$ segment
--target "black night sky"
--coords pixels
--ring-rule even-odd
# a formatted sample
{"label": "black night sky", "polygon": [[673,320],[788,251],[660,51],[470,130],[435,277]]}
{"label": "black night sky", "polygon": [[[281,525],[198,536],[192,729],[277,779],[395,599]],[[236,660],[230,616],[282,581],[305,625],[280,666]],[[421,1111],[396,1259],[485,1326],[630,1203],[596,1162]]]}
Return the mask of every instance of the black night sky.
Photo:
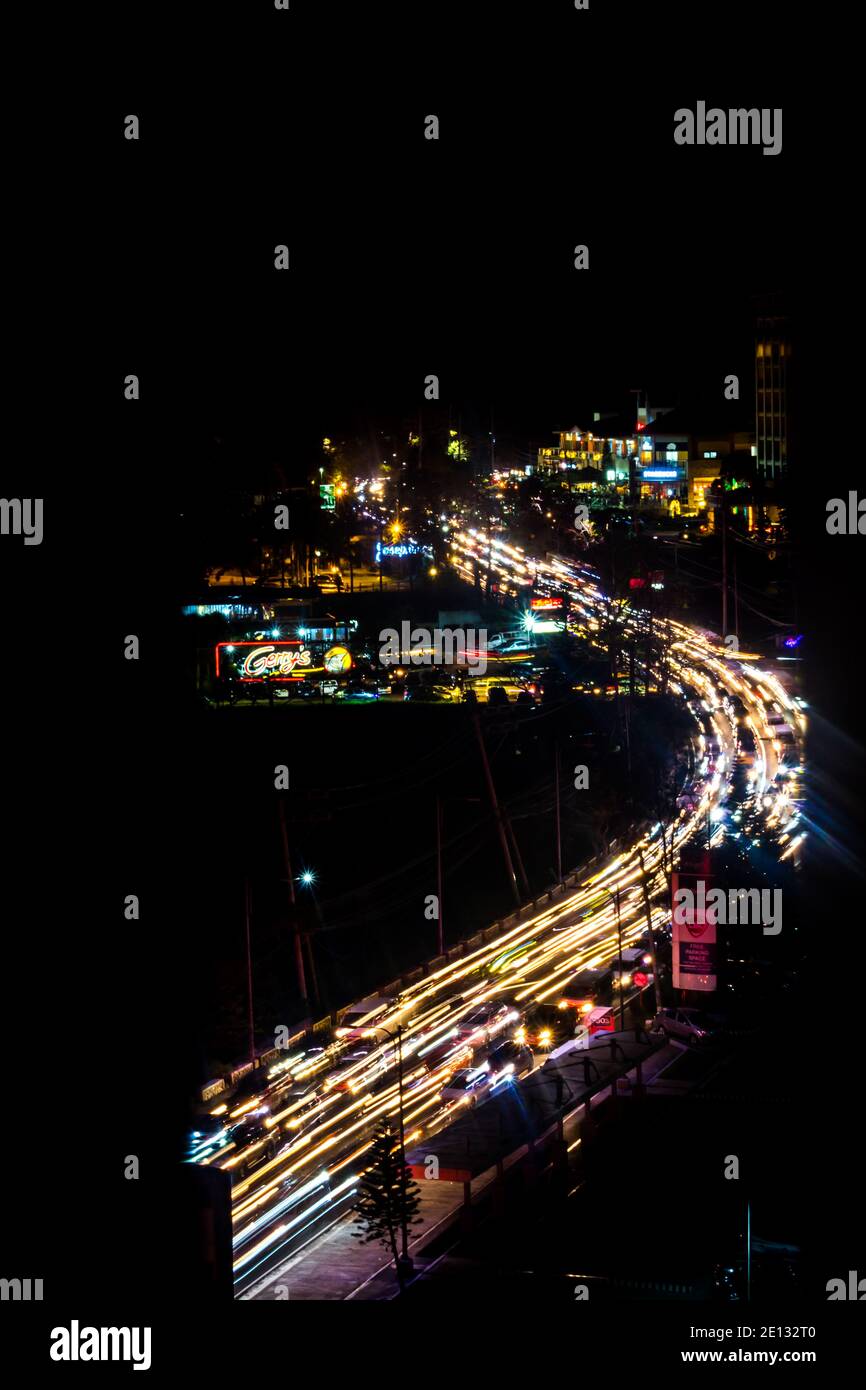
{"label": "black night sky", "polygon": [[[799,393],[791,412],[800,461],[790,495],[816,733],[810,756],[820,811],[845,845],[860,845],[855,775],[862,766],[862,537],[828,538],[823,498],[860,487],[858,359],[844,353],[832,316],[846,316],[857,275],[849,171],[838,173],[839,132],[803,75],[838,59],[785,54],[794,21],[785,5],[600,4],[578,14],[567,0],[511,8],[481,0],[427,6],[291,0],[292,41],[276,33],[270,4],[196,10],[190,26],[159,6],[115,18],[117,51],[92,92],[70,103],[62,131],[76,162],[57,183],[46,226],[64,225],[63,281],[51,296],[62,352],[37,314],[18,339],[8,383],[22,438],[7,466],[4,495],[45,496],[52,543],[30,552],[4,548],[7,838],[4,1043],[13,1133],[2,1158],[4,1192],[23,1181],[48,1217],[36,1232],[29,1205],[8,1215],[9,1268],[81,1290],[81,1312],[68,1301],[50,1314],[132,1322],[182,1294],[187,1266],[153,1230],[190,1230],[172,1168],[203,1059],[201,993],[218,976],[240,886],[239,854],[273,877],[272,825],[243,799],[257,768],[243,767],[244,747],[211,740],[178,670],[177,624],[189,571],[178,545],[185,517],[275,477],[304,484],[325,437],[368,439],[407,431],[422,410],[518,461],[596,411],[629,411],[640,388],[654,405],[681,406],[739,426],[754,419],[754,310],[762,295],[782,295],[797,337]],[[815,1146],[795,1188],[840,1270],[866,1266],[853,1221],[859,1152],[851,1146],[865,1033],[859,987],[863,871],[819,834],[803,912],[827,936],[826,962],[813,980],[818,1019],[791,1019],[790,1063],[803,1071],[802,1124]],[[701,100],[724,107],[784,107],[784,150],[678,148],[672,140],[673,111]],[[355,786],[382,773],[378,747],[356,752],[340,732],[322,753],[322,782]],[[140,1153],[158,1176],[129,1195],[117,1155]],[[140,633],[145,659],[134,666],[116,655],[126,633]],[[139,111],[147,138],[130,145],[120,133],[125,112]],[[130,891],[142,894],[142,920],[132,929],[117,906]],[[119,393],[126,372],[140,374],[143,398],[131,408]],[[290,245],[291,272],[274,273],[273,247]],[[439,142],[419,138],[428,111],[440,116]],[[297,756],[311,785],[318,771],[314,747]],[[324,972],[338,978],[342,943],[336,936]],[[361,877],[364,854],[353,845],[342,867]],[[436,407],[422,401],[428,373],[441,382]],[[727,375],[740,377],[741,401],[723,401]],[[573,268],[575,245],[590,247],[590,270]]]}

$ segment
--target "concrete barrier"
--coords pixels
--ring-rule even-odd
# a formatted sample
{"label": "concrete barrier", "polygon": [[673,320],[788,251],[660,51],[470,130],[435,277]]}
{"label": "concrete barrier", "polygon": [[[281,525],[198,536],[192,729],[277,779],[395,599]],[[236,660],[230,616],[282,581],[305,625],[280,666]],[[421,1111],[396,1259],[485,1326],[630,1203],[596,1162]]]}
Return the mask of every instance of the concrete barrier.
{"label": "concrete barrier", "polygon": [[227,1079],[229,1085],[234,1086],[244,1076],[253,1070],[253,1062],[248,1062],[233,1070],[229,1075]]}

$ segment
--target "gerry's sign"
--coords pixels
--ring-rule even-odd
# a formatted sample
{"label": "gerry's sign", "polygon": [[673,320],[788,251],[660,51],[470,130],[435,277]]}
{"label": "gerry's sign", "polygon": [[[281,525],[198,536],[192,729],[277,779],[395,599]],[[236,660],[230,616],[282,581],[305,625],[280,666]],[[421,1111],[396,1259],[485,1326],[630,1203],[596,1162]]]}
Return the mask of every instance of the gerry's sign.
{"label": "gerry's sign", "polygon": [[312,665],[312,654],[300,640],[288,640],[266,642],[246,641],[219,643],[216,648],[216,674],[234,674],[236,678],[243,680],[286,679],[306,672]]}

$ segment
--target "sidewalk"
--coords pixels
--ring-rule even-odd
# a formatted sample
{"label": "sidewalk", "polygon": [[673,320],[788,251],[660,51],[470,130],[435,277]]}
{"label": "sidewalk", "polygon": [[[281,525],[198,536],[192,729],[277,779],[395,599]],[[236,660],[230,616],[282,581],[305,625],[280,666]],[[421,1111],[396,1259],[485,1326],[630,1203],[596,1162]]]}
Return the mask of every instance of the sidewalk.
{"label": "sidewalk", "polygon": [[[323,1235],[313,1240],[310,1246],[266,1277],[243,1297],[243,1301],[304,1300],[341,1301],[351,1297],[381,1299],[397,1291],[398,1285],[388,1250],[378,1243],[364,1244],[351,1234],[357,1227],[352,1215],[346,1215]],[[462,1184],[430,1182],[420,1184],[421,1193],[420,1212],[423,1221],[411,1229],[410,1253],[461,1208],[463,1193]]]}
{"label": "sidewalk", "polygon": [[[347,1215],[303,1250],[244,1294],[242,1301],[302,1300],[306,1301],[383,1300],[395,1294],[398,1287],[389,1252],[379,1243],[364,1244],[351,1234],[356,1227],[352,1215]],[[460,1220],[464,1194],[462,1183],[419,1181],[421,1222],[413,1228],[409,1246],[417,1274],[423,1274],[426,1264],[422,1249],[437,1232]],[[644,1063],[643,1079],[650,1095],[657,1079],[684,1050],[669,1044]],[[495,1167],[477,1175],[472,1182],[473,1203],[495,1180]],[[566,1140],[578,1137],[584,1110],[582,1104],[565,1121]],[[526,1151],[522,1148],[506,1158],[506,1169]],[[594,1098],[593,1105],[602,1101],[609,1092],[607,1087]]]}

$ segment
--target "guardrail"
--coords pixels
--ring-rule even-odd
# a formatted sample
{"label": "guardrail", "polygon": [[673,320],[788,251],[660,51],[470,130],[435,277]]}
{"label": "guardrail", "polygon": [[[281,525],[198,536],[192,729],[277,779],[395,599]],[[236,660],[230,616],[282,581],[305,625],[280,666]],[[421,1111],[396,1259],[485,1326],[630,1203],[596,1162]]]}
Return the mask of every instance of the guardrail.
{"label": "guardrail", "polygon": [[[616,839],[602,855],[596,854],[583,865],[565,874],[561,883],[555,883],[511,913],[477,932],[471,937],[450,947],[445,953],[431,959],[380,988],[381,995],[396,997],[408,986],[492,942],[518,923],[525,914],[537,911],[539,907],[572,890],[592,872],[594,866],[616,848]],[[348,1004],[316,1021],[300,1020],[282,1048],[273,1048],[258,1056],[255,1063],[241,1064],[221,1078],[216,1078],[202,1087],[199,1093],[203,1104],[237,1084],[241,1077],[256,1067],[268,1064],[309,1034],[323,1035],[336,1025],[353,1004]]]}

